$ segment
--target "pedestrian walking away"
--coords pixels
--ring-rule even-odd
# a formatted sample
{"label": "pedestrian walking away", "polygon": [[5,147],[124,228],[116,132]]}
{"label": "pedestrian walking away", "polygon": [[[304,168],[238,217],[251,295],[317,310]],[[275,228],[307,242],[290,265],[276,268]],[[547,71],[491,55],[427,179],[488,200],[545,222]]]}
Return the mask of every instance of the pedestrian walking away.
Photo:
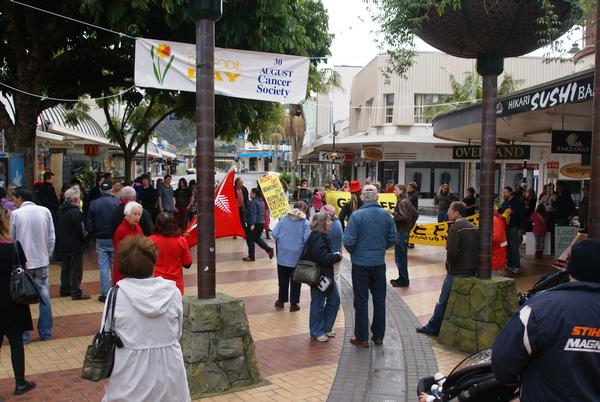
{"label": "pedestrian walking away", "polygon": [[419,333],[434,336],[438,336],[454,279],[457,277],[475,276],[479,263],[478,250],[479,252],[479,232],[477,228],[466,219],[467,213],[467,209],[465,204],[461,202],[453,202],[448,209],[449,218],[454,223],[450,226],[446,242],[446,249],[447,253],[446,264],[446,268],[447,274],[443,283],[438,302],[435,307],[433,315],[425,326],[415,329]]}
{"label": "pedestrian walking away", "polygon": [[15,380],[15,394],[20,395],[29,391],[36,387],[36,383],[25,380],[25,352],[23,342],[23,333],[33,329],[29,305],[15,303],[10,294],[10,282],[11,274],[16,262],[20,260],[24,266],[27,260],[21,244],[12,240],[10,233],[10,212],[0,206],[0,349],[5,336],[8,340],[10,345],[12,366]]}
{"label": "pedestrian walking away", "polygon": [[[47,208],[36,205],[32,202],[33,196],[32,192],[24,187],[20,187],[15,190],[15,201],[17,209],[11,213],[11,234],[13,241],[19,241],[27,258],[27,270],[40,291],[39,317],[37,323],[38,334],[41,340],[49,340],[52,336],[52,313],[49,286],[49,262],[55,246],[55,232],[51,213]],[[23,334],[23,342],[27,344],[30,340],[30,335],[27,329]]]}
{"label": "pedestrian walking away", "polygon": [[119,205],[119,202],[110,191],[112,187],[111,182],[103,182],[101,185],[101,196],[93,201],[90,205],[86,220],[86,231],[95,238],[96,250],[100,275],[100,284],[101,292],[98,298],[99,302],[104,302],[108,291],[111,285],[111,280],[114,256],[112,220],[113,214]]}
{"label": "pedestrian walking away", "polygon": [[354,346],[369,347],[369,325],[368,308],[369,292],[371,293],[373,304],[373,318],[371,326],[372,340],[377,345],[382,345],[385,334],[386,267],[385,262],[385,251],[395,245],[397,240],[397,231],[393,220],[389,213],[378,205],[378,191],[374,185],[365,185],[362,191],[361,198],[363,205],[352,214],[343,236],[343,245],[350,254],[352,265],[352,282],[354,297],[355,321],[354,337],[350,341]]}
{"label": "pedestrian walking away", "polygon": [[281,218],[275,227],[272,234],[276,242],[277,262],[278,284],[278,298],[275,303],[276,309],[283,309],[286,302],[290,301],[290,311],[292,312],[300,310],[299,304],[301,291],[301,283],[292,280],[295,271],[295,267],[306,242],[311,232],[309,223],[306,218],[307,205],[302,201],[297,201],[284,217]]}
{"label": "pedestrian walking away", "polygon": [[248,256],[243,258],[243,260],[248,262],[255,261],[255,245],[258,244],[262,249],[266,251],[270,259],[272,259],[274,255],[274,250],[262,239],[262,235],[264,224],[264,218],[265,210],[264,203],[261,197],[258,188],[253,188],[250,194],[251,200],[246,217],[246,239],[248,250]]}
{"label": "pedestrian walking away", "polygon": [[61,208],[58,218],[58,237],[62,240],[58,243],[62,246],[60,252],[62,257],[61,276],[59,295],[62,297],[70,296],[73,300],[85,300],[90,299],[90,296],[83,293],[81,289],[81,283],[83,276],[83,259],[84,243],[87,236],[85,229],[84,217],[80,209],[80,191],[78,186],[73,186],[64,193],[65,203]]}
{"label": "pedestrian walking away", "polygon": [[319,284],[311,286],[311,299],[309,319],[310,334],[312,339],[321,342],[325,342],[329,339],[336,336],[333,326],[336,319],[340,303],[340,298],[338,289],[334,279],[333,264],[338,262],[342,259],[341,252],[332,252],[331,243],[327,235],[332,223],[328,213],[320,212],[314,215],[311,221],[310,227],[312,231],[306,242],[306,250],[301,259],[317,263],[321,271],[321,277]]}

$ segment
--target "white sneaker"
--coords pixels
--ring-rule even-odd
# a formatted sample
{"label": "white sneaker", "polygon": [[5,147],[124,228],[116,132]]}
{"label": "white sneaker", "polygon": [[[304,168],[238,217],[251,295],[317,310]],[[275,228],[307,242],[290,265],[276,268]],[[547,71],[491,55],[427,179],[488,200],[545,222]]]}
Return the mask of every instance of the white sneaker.
{"label": "white sneaker", "polygon": [[329,332],[326,332],[324,335],[328,337],[329,338],[334,338],[336,336],[336,332],[333,330]]}
{"label": "white sneaker", "polygon": [[325,335],[322,335],[313,339],[317,340],[315,341],[322,342],[327,342],[329,340],[328,336],[324,334]]}
{"label": "white sneaker", "polygon": [[518,268],[513,268],[512,271],[513,274],[518,274],[520,273],[520,269]]}

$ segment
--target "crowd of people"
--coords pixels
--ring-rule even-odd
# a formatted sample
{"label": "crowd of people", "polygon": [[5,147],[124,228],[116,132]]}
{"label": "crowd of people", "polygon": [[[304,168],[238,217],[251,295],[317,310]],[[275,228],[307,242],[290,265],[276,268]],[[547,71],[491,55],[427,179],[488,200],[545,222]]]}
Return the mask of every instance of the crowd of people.
{"label": "crowd of people", "polygon": [[[40,340],[47,341],[53,337],[53,319],[49,285],[49,265],[52,260],[61,263],[59,295],[77,301],[91,298],[82,291],[83,255],[90,239],[94,239],[100,276],[100,302],[105,302],[110,289],[119,283],[122,295],[116,299],[115,326],[126,347],[119,349],[104,400],[123,400],[123,393],[136,387],[122,387],[116,384],[140,383],[139,367],[149,364],[167,364],[180,370],[179,375],[162,377],[154,382],[168,388],[144,387],[149,400],[158,400],[154,396],[174,391],[172,387],[180,387],[186,378],[178,339],[181,334],[182,308],[181,300],[184,290],[183,269],[192,265],[191,253],[182,233],[194,213],[195,183],[181,178],[175,191],[170,185],[171,177],[167,175],[153,187],[148,176],[140,176],[130,186],[112,178],[110,174],[98,175],[93,188],[87,193],[78,179],[62,188],[59,197],[54,188],[54,174],[47,170],[31,192],[29,188],[9,186],[8,191],[0,190],[0,335],[6,335],[10,343],[15,381],[15,394],[20,395],[37,386],[24,378],[24,344],[29,343],[33,327],[29,305],[14,303],[10,296],[10,275],[18,260],[37,286],[40,298],[37,328]],[[162,329],[159,338],[146,336],[149,327]],[[186,385],[179,392],[185,392],[179,400],[190,400]],[[161,348],[172,349],[169,353],[160,352]]]}

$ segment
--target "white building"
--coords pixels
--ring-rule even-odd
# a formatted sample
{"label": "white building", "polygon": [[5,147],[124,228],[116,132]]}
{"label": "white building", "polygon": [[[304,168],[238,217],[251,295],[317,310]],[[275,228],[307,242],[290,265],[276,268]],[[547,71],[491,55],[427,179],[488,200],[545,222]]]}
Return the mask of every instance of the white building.
{"label": "white building", "polygon": [[[422,52],[417,54],[414,65],[408,71],[405,78],[393,74],[387,82],[382,71],[386,65],[387,55],[381,53],[356,74],[353,80],[350,94],[348,130],[340,130],[335,142],[335,150],[338,155],[343,154],[346,160],[336,168],[342,178],[363,180],[368,177],[378,180],[384,184],[389,180],[399,183],[419,182],[421,197],[431,198],[443,181],[449,183],[452,190],[461,194],[467,185],[478,187],[477,167],[475,161],[453,160],[453,145],[459,144],[434,137],[430,117],[426,112],[427,108],[445,95],[451,94],[450,73],[462,84],[466,72],[475,71],[475,61],[453,57],[439,52]],[[519,88],[529,87],[567,75],[575,71],[572,63],[544,63],[542,58],[530,57],[506,58],[504,71],[519,81]],[[329,134],[316,139],[304,147],[301,153],[303,159],[318,162],[320,153],[334,151],[333,136]],[[522,170],[523,159],[507,161],[499,164],[498,181],[513,186]],[[529,171],[528,176],[531,181],[533,171]],[[499,84],[503,80],[504,74],[499,77]]]}

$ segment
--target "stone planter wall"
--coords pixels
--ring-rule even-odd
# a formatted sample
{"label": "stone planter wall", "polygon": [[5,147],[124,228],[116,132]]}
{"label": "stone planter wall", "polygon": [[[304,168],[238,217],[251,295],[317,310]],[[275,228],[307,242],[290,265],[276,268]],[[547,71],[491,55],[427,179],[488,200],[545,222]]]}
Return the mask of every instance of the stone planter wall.
{"label": "stone planter wall", "polygon": [[184,297],[184,322],[181,343],[191,397],[195,399],[207,394],[226,392],[234,388],[245,387],[262,382],[255,353],[255,347],[250,330],[243,300],[235,298],[222,294],[217,294],[216,299],[202,300],[190,296]]}
{"label": "stone planter wall", "polygon": [[484,280],[473,277],[466,278],[455,278],[449,300],[446,309],[439,337],[441,343],[467,353],[474,353],[480,350],[491,347],[496,336],[507,321],[518,310],[517,294],[514,280],[500,277]]}

